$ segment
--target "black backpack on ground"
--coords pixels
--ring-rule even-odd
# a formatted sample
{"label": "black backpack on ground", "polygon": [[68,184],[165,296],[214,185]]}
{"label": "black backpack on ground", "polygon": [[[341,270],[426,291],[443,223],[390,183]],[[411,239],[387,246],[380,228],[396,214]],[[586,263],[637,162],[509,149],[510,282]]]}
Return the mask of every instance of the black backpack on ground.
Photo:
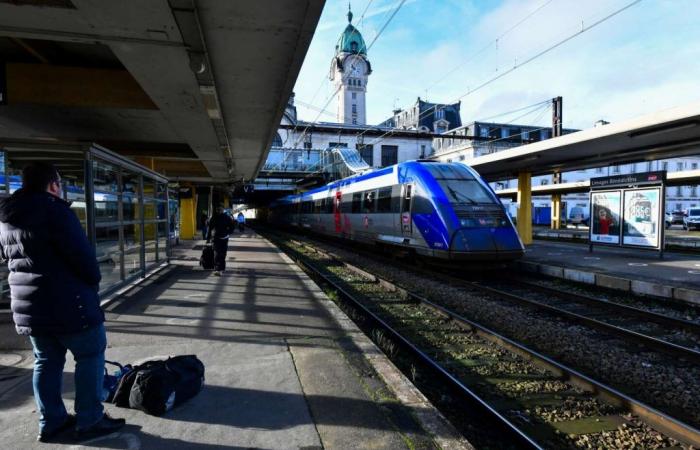
{"label": "black backpack on ground", "polygon": [[205,270],[213,270],[215,266],[214,261],[214,251],[212,245],[205,245],[202,252],[200,259],[200,266]]}
{"label": "black backpack on ground", "polygon": [[164,361],[160,360],[148,361],[135,367],[121,379],[112,402],[118,406],[142,410],[149,414],[157,416],[161,415],[172,408],[195,396],[201,390],[204,380],[204,364],[194,355],[184,355],[170,358]]}

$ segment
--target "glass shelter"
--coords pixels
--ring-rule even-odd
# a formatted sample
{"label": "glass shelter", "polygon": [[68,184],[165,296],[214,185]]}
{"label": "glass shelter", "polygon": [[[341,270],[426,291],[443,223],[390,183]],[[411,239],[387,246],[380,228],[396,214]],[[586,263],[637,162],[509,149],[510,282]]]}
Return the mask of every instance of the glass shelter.
{"label": "glass shelter", "polygon": [[[109,294],[167,262],[170,253],[171,223],[177,222],[177,202],[169,201],[168,180],[161,175],[97,145],[55,145],[7,144],[0,142],[0,198],[10,195],[21,187],[21,172],[23,167],[34,161],[44,161],[54,164],[62,177],[64,199],[71,202],[71,207],[78,217],[95,249],[102,276],[100,294]],[[1,268],[2,292],[4,299],[8,299],[7,268],[4,263]]]}

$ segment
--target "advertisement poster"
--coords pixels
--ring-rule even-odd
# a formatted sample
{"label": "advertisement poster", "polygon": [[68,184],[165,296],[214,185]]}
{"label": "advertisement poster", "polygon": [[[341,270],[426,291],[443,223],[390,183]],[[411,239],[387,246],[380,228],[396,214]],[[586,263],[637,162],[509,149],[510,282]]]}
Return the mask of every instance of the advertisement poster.
{"label": "advertisement poster", "polygon": [[624,190],[624,214],[623,245],[629,245],[659,248],[659,234],[660,188],[651,188],[647,189]]}
{"label": "advertisement poster", "polygon": [[592,208],[590,218],[591,225],[590,232],[590,242],[594,243],[611,244],[620,244],[620,226],[622,222],[620,211],[621,190],[616,191],[598,192],[591,193],[591,204]]}

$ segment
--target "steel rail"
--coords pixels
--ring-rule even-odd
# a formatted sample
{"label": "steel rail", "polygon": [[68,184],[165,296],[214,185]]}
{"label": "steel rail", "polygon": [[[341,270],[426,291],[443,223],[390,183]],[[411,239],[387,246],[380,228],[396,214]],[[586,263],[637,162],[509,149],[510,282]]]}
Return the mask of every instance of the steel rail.
{"label": "steel rail", "polygon": [[[307,243],[291,240],[297,244],[330,258],[353,271],[387,287],[391,287],[424,305],[432,308],[449,318],[475,332],[480,336],[523,357],[548,369],[575,385],[610,403],[623,407],[643,420],[653,428],[681,442],[696,447],[700,447],[700,430],[632,397],[546,356],[471,320],[464,317],[415,293],[395,282],[371,273],[344,261],[336,255],[316,248]],[[480,288],[484,286],[459,280],[462,285]],[[405,341],[412,346],[402,335],[400,341]],[[337,287],[336,283],[328,281],[332,286]],[[341,288],[343,295],[350,295]],[[350,300],[355,303],[355,299],[350,296]],[[687,351],[685,347],[676,346]],[[314,267],[313,272],[318,272]]]}
{"label": "steel rail", "polygon": [[480,290],[504,299],[513,303],[528,304],[537,308],[566,318],[575,322],[605,331],[619,336],[635,343],[642,343],[651,348],[672,355],[684,358],[700,364],[700,352],[689,348],[638,332],[631,330],[580,314],[569,311],[565,309],[525,297],[508,291],[483,284],[479,282],[465,282],[468,286],[476,288]]}
{"label": "steel rail", "polygon": [[565,300],[569,298],[575,301],[589,303],[609,309],[630,314],[661,325],[667,325],[683,329],[700,335],[700,323],[668,316],[655,312],[646,310],[632,306],[579,293],[565,291],[552,287],[539,284],[534,282],[517,278],[508,281],[517,283],[539,291],[563,297]]}
{"label": "steel rail", "polygon": [[[430,369],[437,374],[449,385],[463,396],[470,403],[489,415],[507,432],[511,435],[516,444],[523,448],[544,449],[503,415],[502,415],[442,366],[370,309],[338,283],[315,266],[294,255],[289,255],[302,269],[331,286],[344,300],[348,301],[361,310],[363,314],[370,318],[375,325],[388,333],[399,343]],[[353,266],[351,267],[331,255],[315,249],[317,253],[326,255],[334,261],[341,263],[350,270],[363,275],[375,276]],[[389,281],[384,286],[392,286]],[[375,278],[376,282],[380,282],[379,278]]]}

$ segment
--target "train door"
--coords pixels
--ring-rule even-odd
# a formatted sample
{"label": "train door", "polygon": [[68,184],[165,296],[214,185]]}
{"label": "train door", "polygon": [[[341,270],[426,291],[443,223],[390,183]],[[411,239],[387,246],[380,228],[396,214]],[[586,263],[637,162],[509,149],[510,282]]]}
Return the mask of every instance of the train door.
{"label": "train door", "polygon": [[342,233],[342,223],[341,210],[342,198],[342,194],[338,189],[335,193],[333,204],[333,208],[335,231],[337,233]]}
{"label": "train door", "polygon": [[401,199],[400,204],[400,216],[401,228],[403,236],[411,236],[412,232],[412,228],[411,209],[413,193],[413,184],[405,184],[403,186]]}

